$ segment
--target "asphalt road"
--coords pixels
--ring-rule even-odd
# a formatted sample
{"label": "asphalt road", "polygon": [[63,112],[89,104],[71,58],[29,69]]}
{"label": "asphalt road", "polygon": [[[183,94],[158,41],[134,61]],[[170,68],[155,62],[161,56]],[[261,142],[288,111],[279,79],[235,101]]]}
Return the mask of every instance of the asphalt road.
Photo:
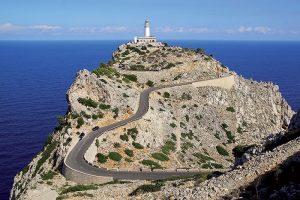
{"label": "asphalt road", "polygon": [[133,121],[135,121],[143,117],[147,113],[149,106],[149,96],[151,92],[160,89],[186,85],[199,81],[192,81],[194,82],[189,82],[177,84],[152,87],[145,90],[140,94],[139,106],[137,112],[131,117],[126,119],[101,128],[86,135],[82,140],[78,142],[67,156],[65,160],[64,164],[75,170],[91,175],[103,176],[107,176],[119,179],[144,180],[153,180],[162,179],[174,176],[187,176],[197,174],[200,172],[186,172],[188,171],[180,172],[166,172],[164,171],[160,172],[130,171],[126,172],[122,171],[109,171],[103,168],[99,168],[91,165],[87,163],[84,159],[84,155],[87,150],[96,138],[108,131],[125,125]]}

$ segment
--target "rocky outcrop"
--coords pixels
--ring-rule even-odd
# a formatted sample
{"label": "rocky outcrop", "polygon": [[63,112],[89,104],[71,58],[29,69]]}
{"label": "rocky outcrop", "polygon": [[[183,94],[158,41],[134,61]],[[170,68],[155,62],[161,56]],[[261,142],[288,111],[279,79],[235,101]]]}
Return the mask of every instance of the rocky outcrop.
{"label": "rocky outcrop", "polygon": [[[103,64],[93,72],[86,70],[79,71],[74,82],[67,93],[68,111],[64,117],[59,118],[59,125],[52,134],[44,148],[23,171],[16,175],[10,199],[30,199],[34,197],[56,198],[62,190],[77,183],[68,182],[59,172],[62,162],[71,146],[78,142],[83,133],[87,134],[96,126],[101,127],[128,118],[137,110],[139,95],[146,88],[159,85],[169,85],[194,81],[198,83],[175,87],[165,88],[151,93],[149,101],[150,105],[148,112],[143,118],[102,135],[95,143],[98,152],[106,156],[111,152],[118,152],[123,157],[119,163],[107,158],[107,162],[101,163],[95,157],[94,164],[109,168],[148,168],[142,164],[142,160],[154,160],[154,153],[163,153],[168,159],[164,161],[160,160],[155,160],[160,165],[166,168],[189,168],[208,169],[230,168],[234,166],[234,156],[231,152],[235,146],[242,145],[263,144],[271,134],[286,131],[290,120],[294,113],[281,95],[278,86],[272,84],[245,79],[239,76],[217,61],[200,50],[195,51],[178,47],[156,46],[136,47],[125,45],[114,53],[113,60],[107,64]],[[296,147],[288,150],[284,147],[276,153],[266,153],[263,158],[268,158],[270,166],[276,166],[274,160],[282,159],[292,152]],[[246,164],[250,166],[265,166],[262,159],[250,157]],[[221,77],[232,77],[232,80],[220,87],[220,83],[210,82],[206,80],[217,79]],[[299,127],[299,113],[293,117],[289,130]],[[253,169],[243,167],[237,174],[247,172],[254,177]],[[201,191],[196,188],[189,190],[186,194]],[[177,195],[170,189],[166,189],[168,195]],[[101,188],[95,192],[103,195],[100,190],[106,190],[108,188]],[[130,153],[125,149],[133,150],[133,155],[129,157]],[[39,191],[46,191],[44,197]],[[92,162],[93,156],[87,159]],[[238,181],[232,188],[240,184]],[[130,187],[141,183],[134,183]]]}
{"label": "rocky outcrop", "polygon": [[291,122],[288,128],[290,131],[296,130],[300,129],[300,110],[292,117]]}

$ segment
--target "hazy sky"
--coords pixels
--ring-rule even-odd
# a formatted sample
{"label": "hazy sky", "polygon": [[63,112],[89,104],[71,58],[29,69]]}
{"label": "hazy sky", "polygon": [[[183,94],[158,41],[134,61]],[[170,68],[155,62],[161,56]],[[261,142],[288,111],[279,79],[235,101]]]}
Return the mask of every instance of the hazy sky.
{"label": "hazy sky", "polygon": [[151,28],[151,34],[163,39],[191,39],[204,40],[208,39],[233,40],[300,40],[300,0],[180,0],[102,0],[0,0],[0,40],[13,39],[49,39],[53,40],[60,39],[131,39],[135,36],[139,36],[143,34],[143,23],[146,18],[150,18]]}

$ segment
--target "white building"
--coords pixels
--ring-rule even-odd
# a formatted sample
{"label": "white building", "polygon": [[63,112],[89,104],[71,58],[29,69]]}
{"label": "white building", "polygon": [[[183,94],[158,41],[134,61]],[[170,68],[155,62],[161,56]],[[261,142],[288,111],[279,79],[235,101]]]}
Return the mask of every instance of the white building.
{"label": "white building", "polygon": [[144,30],[144,37],[137,37],[139,38],[135,37],[134,39],[134,43],[142,44],[145,43],[156,43],[157,41],[156,37],[152,36],[151,37],[150,31],[150,27],[149,20],[147,20],[145,21]]}

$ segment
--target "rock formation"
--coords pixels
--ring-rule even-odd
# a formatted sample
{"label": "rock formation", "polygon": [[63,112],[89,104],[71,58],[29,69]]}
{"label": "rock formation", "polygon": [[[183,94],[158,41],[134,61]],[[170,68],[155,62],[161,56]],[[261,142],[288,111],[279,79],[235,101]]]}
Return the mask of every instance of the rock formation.
{"label": "rock formation", "polygon": [[[196,82],[188,85],[162,89],[151,93],[149,110],[143,118],[119,128],[108,132],[95,140],[98,153],[94,161],[95,165],[108,168],[123,168],[134,170],[159,166],[167,169],[176,168],[211,169],[212,170],[231,169],[237,166],[236,157],[232,151],[237,148],[262,145],[264,147],[268,138],[274,134],[299,128],[299,113],[293,117],[294,113],[281,95],[278,86],[271,83],[259,82],[248,80],[236,74],[210,56],[206,55],[202,49],[196,50],[165,46],[154,46],[150,45],[139,47],[128,45],[122,45],[113,54],[113,58],[108,64],[103,64],[92,72],[85,70],[79,71],[74,82],[67,93],[68,111],[64,117],[59,118],[59,125],[50,135],[44,148],[32,161],[29,165],[16,175],[11,193],[11,199],[85,199],[128,199],[137,197],[133,195],[127,196],[136,188],[145,184],[152,184],[148,181],[115,182],[115,185],[91,186],[79,186],[72,182],[66,180],[60,173],[63,161],[70,148],[79,140],[82,133],[89,134],[94,126],[102,127],[127,118],[137,111],[140,93],[146,88],[161,85],[189,82]],[[225,195],[241,185],[246,184],[266,170],[274,167],[284,159],[299,149],[299,138],[276,148],[274,152],[261,155],[263,150],[253,157],[249,154],[247,161],[238,171],[229,172],[219,178],[213,178],[201,184],[201,189],[195,186],[193,180],[182,183],[175,181],[165,184],[161,192],[142,194],[141,198],[162,198],[166,197],[183,198],[196,198],[207,193],[213,198],[221,195]],[[215,87],[203,84],[208,80],[233,76],[232,87],[221,86]],[[252,176],[244,182],[235,182],[236,178],[241,178],[245,172]],[[230,176],[234,185],[224,186],[223,180]],[[71,191],[87,190],[87,192],[73,192]],[[175,189],[172,185],[182,184]],[[297,146],[288,150],[289,145]],[[117,185],[118,191],[112,189]],[[264,168],[268,164],[269,168]]]}

